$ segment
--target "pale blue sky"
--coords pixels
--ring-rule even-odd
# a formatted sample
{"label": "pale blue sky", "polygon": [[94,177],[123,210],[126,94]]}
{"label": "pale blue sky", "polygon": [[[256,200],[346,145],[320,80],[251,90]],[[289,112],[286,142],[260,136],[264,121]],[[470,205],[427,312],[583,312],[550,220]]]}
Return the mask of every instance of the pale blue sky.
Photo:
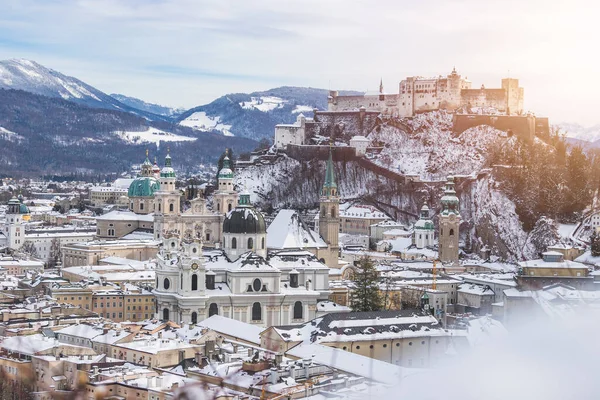
{"label": "pale blue sky", "polygon": [[166,105],[190,107],[208,102],[226,93],[261,90],[283,85],[291,85],[341,89],[375,90],[382,76],[387,91],[395,91],[402,77],[413,75],[431,76],[449,73],[454,65],[477,86],[497,87],[506,74],[520,78],[525,90],[526,107],[541,115],[549,115],[553,121],[572,121],[587,125],[600,123],[596,107],[600,84],[597,74],[599,24],[596,20],[600,10],[593,1],[439,0],[408,1],[400,0],[361,1],[347,0],[262,1],[138,0],[0,0],[0,58],[29,58],[67,74],[75,76],[106,92],[117,92]]}

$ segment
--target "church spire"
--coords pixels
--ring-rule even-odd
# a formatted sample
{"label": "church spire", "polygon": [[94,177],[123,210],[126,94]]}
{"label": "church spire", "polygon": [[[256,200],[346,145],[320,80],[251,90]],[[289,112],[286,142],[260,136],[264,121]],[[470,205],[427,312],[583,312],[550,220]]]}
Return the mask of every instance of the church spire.
{"label": "church spire", "polygon": [[383,86],[382,77],[380,80],[379,92],[382,94],[383,94]]}
{"label": "church spire", "polygon": [[330,141],[329,153],[329,157],[327,163],[326,169],[325,180],[322,188],[321,195],[329,197],[331,196],[335,196],[337,191],[337,187],[334,170],[332,156],[333,141]]}

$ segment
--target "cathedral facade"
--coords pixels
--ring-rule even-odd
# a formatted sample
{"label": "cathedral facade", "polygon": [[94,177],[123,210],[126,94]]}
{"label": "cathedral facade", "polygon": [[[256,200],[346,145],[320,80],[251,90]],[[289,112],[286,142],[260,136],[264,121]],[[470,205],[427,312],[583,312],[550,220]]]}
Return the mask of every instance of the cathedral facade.
{"label": "cathedral facade", "polygon": [[251,206],[249,194],[241,194],[238,205],[227,214],[223,223],[223,249],[204,250],[200,239],[189,236],[182,239],[175,233],[167,232],[163,237],[163,243],[157,257],[158,262],[155,294],[158,318],[183,323],[195,323],[216,314],[253,324],[264,326],[291,324],[315,318],[318,300],[327,300],[329,293],[329,269],[312,254],[306,251],[283,251],[266,255],[266,227],[261,213]]}

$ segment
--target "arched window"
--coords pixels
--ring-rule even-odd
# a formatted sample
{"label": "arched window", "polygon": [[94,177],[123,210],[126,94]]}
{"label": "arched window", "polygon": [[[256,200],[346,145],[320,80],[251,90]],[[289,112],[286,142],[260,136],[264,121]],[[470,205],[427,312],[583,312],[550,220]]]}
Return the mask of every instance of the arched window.
{"label": "arched window", "polygon": [[209,307],[209,317],[214,315],[218,315],[218,305],[215,303],[211,303]]}
{"label": "arched window", "polygon": [[180,288],[183,289],[183,274],[180,274]]}
{"label": "arched window", "polygon": [[262,308],[260,303],[259,302],[255,302],[252,307],[252,320],[255,321],[261,321],[262,319]]}
{"label": "arched window", "polygon": [[261,248],[264,249],[265,247],[265,240],[264,236],[261,240]]}
{"label": "arched window", "polygon": [[197,274],[193,274],[192,276],[191,283],[191,290],[194,291],[198,290],[198,278]]}
{"label": "arched window", "polygon": [[336,212],[335,207],[332,207],[331,210],[331,217],[335,218],[336,216]]}
{"label": "arched window", "polygon": [[144,208],[144,203],[142,202],[140,202],[140,210],[143,210]]}
{"label": "arched window", "polygon": [[170,287],[170,282],[168,278],[165,278],[163,282],[163,286],[165,290],[168,290]]}
{"label": "arched window", "polygon": [[450,229],[449,234],[450,236],[454,236],[454,229]]}
{"label": "arched window", "polygon": [[170,204],[169,207],[169,211],[172,212],[174,211],[174,204]]}
{"label": "arched window", "polygon": [[324,205],[321,209],[321,216],[322,216],[324,217],[326,213],[326,210]]}
{"label": "arched window", "polygon": [[259,280],[258,278],[254,280],[252,285],[253,289],[255,292],[259,292],[261,290],[262,286],[260,279]]}
{"label": "arched window", "polygon": [[158,206],[158,211],[161,212],[161,203],[159,203]]}
{"label": "arched window", "polygon": [[163,320],[168,321],[169,319],[169,310],[168,308],[164,308],[163,311]]}
{"label": "arched window", "polygon": [[196,324],[197,322],[197,312],[192,312],[191,316],[191,320],[192,324]]}
{"label": "arched window", "polygon": [[231,243],[231,247],[232,249],[236,249],[237,247],[237,242],[236,238],[232,238]]}
{"label": "arched window", "polygon": [[217,203],[217,210],[219,213],[220,209],[220,203]]}
{"label": "arched window", "polygon": [[302,302],[298,301],[297,300],[294,304],[293,317],[293,319],[303,319],[303,307]]}
{"label": "arched window", "polygon": [[231,211],[232,209],[232,204],[230,204],[232,203],[228,204],[228,211]]}
{"label": "arched window", "polygon": [[247,248],[249,249],[253,249],[253,240],[252,238],[248,238],[247,244]]}

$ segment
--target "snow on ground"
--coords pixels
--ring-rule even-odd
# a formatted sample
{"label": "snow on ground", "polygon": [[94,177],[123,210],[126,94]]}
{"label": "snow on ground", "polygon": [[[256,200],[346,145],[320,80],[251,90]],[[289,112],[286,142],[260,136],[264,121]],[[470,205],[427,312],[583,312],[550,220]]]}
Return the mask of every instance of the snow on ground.
{"label": "snow on ground", "polygon": [[570,238],[577,227],[579,225],[575,224],[558,224],[558,232],[561,237],[565,239],[566,239]]}
{"label": "snow on ground", "polygon": [[1,139],[12,141],[16,141],[21,140],[24,138],[22,136],[14,132],[4,128],[0,126],[0,139]]}
{"label": "snow on ground", "polygon": [[232,125],[228,125],[220,123],[220,116],[212,117],[207,115],[206,112],[196,112],[191,115],[183,120],[179,123],[180,125],[190,127],[197,130],[203,131],[207,131],[216,130],[221,132],[225,136],[234,136],[230,130]]}
{"label": "snow on ground", "polygon": [[444,112],[433,112],[416,115],[413,120],[406,123],[412,128],[413,133],[408,133],[391,126],[384,126],[380,132],[373,131],[369,136],[370,141],[377,140],[385,143],[384,149],[372,160],[385,168],[405,174],[416,174],[427,180],[436,180],[449,174],[468,175],[480,170],[483,166],[489,147],[502,138],[506,137],[506,133],[488,126],[481,126],[470,128],[455,138],[452,129],[452,115]]}
{"label": "snow on ground", "polygon": [[529,241],[527,233],[523,229],[522,224],[515,210],[515,204],[500,191],[496,189],[494,180],[490,178],[477,181],[473,196],[473,222],[478,229],[479,240],[492,248],[492,253],[499,255],[510,261],[518,261],[532,258],[535,254],[535,250]]}
{"label": "snow on ground", "polygon": [[122,140],[129,143],[154,143],[158,146],[161,141],[166,142],[195,141],[197,138],[178,135],[163,131],[153,127],[149,127],[146,131],[114,131],[113,134],[117,135]]}
{"label": "snow on ground", "polygon": [[287,158],[274,165],[255,166],[255,165],[237,171],[235,175],[236,181],[236,185],[241,188],[250,192],[252,202],[256,203],[259,199],[258,193],[264,194],[268,193],[276,186],[289,180],[289,171],[299,164],[296,160]]}
{"label": "snow on ground", "polygon": [[245,109],[256,109],[260,111],[265,112],[271,111],[277,108],[282,108],[286,101],[280,98],[272,96],[263,96],[261,97],[251,97],[251,101],[239,102],[240,106]]}
{"label": "snow on ground", "polygon": [[308,113],[313,111],[313,107],[309,106],[301,105],[296,105],[296,106],[292,112],[293,114],[300,113]]}

